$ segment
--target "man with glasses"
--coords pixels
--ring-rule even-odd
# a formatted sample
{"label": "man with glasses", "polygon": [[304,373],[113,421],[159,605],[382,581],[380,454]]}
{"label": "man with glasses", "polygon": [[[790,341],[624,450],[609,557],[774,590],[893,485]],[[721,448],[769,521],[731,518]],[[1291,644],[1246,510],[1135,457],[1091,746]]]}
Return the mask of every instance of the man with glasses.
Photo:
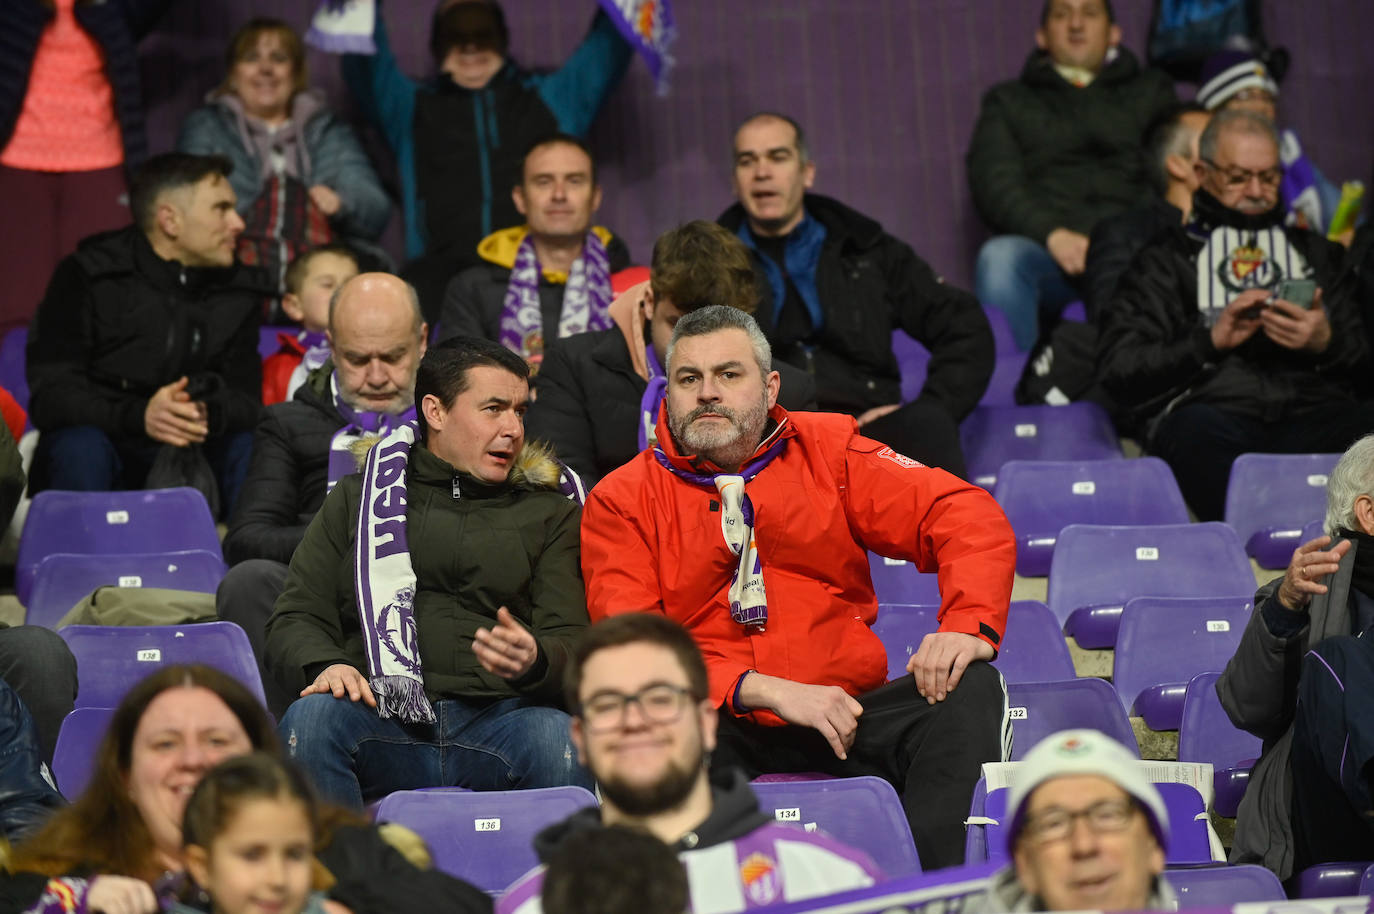
{"label": "man with glasses", "polygon": [[[693,911],[731,912],[872,885],[881,876],[867,856],[818,833],[778,823],[758,808],[758,801],[741,773],[733,769],[708,777],[709,755],[716,747],[717,713],[708,696],[707,668],[690,633],[659,614],[629,614],[605,620],[587,630],[565,672],[566,701],[573,712],[572,738],[581,760],[599,784],[603,805],[582,810],[536,835],[535,850],[545,863],[566,841],[593,840],[603,826],[622,826],[645,831],[677,850],[687,872]],[[542,864],[507,890],[497,904],[498,914],[538,914],[544,873]]]}
{"label": "man with glasses", "polygon": [[1065,730],[1045,738],[1026,755],[1009,790],[1006,835],[1013,864],[993,876],[986,893],[965,908],[965,914],[1005,911],[1124,910],[1172,910],[1178,905],[1162,874],[1169,829],[1166,805],[1136,759],[1119,744],[1096,730]]}
{"label": "man with glasses", "polygon": [[1374,427],[1374,408],[1356,393],[1370,373],[1369,351],[1348,283],[1336,283],[1344,249],[1312,232],[1284,225],[1278,140],[1272,121],[1247,110],[1223,110],[1214,116],[1199,140],[1198,186],[1189,223],[1160,233],[1132,262],[1102,313],[1098,363],[1105,389],[1147,426],[1146,447],[1169,463],[1191,508],[1201,520],[1221,520],[1231,462],[1243,452],[1339,452]]}

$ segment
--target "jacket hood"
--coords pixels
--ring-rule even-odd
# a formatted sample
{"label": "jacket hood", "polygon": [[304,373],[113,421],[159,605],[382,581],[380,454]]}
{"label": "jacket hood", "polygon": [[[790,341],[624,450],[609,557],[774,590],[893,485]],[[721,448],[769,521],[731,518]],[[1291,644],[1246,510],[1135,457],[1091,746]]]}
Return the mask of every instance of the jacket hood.
{"label": "jacket hood", "polygon": [[[806,211],[827,229],[827,240],[850,241],[863,248],[871,247],[881,240],[883,233],[881,223],[832,198],[818,194],[806,193],[803,198],[803,205]],[[721,214],[716,222],[734,233],[738,233],[747,218],[743,205],[736,202]]]}
{"label": "jacket hood", "polygon": [[617,329],[623,337],[628,350],[633,371],[646,382],[649,378],[649,371],[646,349],[645,321],[640,308],[650,284],[646,281],[629,287],[609,305],[608,314]]}
{"label": "jacket hood", "polygon": [[[507,269],[513,268],[517,251],[528,233],[528,226],[522,225],[499,230],[487,236],[478,244],[477,251],[482,259],[497,266]],[[590,230],[595,233],[608,249],[615,238],[614,234],[604,226],[593,225]],[[550,283],[565,284],[567,280],[567,272],[544,269],[543,276]]]}
{"label": "jacket hood", "polygon": [[[673,847],[677,851],[700,849],[738,839],[774,820],[760,811],[757,798],[744,775],[736,769],[726,769],[711,774],[711,790],[712,808],[706,819],[697,827],[680,838]],[[538,833],[533,842],[539,860],[546,864],[558,846],[565,841],[602,827],[600,807],[587,807]]]}
{"label": "jacket hood", "polygon": [[[1036,48],[1029,54],[1020,74],[1020,79],[1027,84],[1038,86],[1058,86],[1076,89],[1060,75],[1047,51]],[[1131,51],[1122,45],[1116,45],[1116,55],[1106,62],[1090,86],[1115,84],[1132,79],[1141,72],[1139,61]]]}

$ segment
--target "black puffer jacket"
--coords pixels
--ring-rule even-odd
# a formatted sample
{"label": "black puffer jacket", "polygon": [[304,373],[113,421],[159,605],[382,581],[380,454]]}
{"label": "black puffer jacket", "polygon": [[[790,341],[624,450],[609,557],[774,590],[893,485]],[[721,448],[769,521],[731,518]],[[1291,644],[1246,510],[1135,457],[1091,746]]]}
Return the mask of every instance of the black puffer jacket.
{"label": "black puffer jacket", "polygon": [[996,233],[1022,235],[1042,243],[1053,229],[1063,227],[1087,235],[1099,220],[1147,200],[1151,192],[1142,151],[1143,133],[1154,117],[1176,101],[1170,77],[1157,70],[1143,70],[1132,53],[1122,47],[1091,84],[1079,89],[1060,76],[1046,52],[1033,51],[1017,80],[997,84],[985,94],[965,161],[974,202],[984,222]]}
{"label": "black puffer jacket", "polygon": [[[534,383],[538,394],[526,417],[526,435],[532,440],[542,440],[553,446],[560,460],[575,470],[588,488],[639,453],[640,406],[647,382],[635,372],[624,334],[614,326],[607,330],[573,335],[548,352]],[[788,411],[816,409],[816,395],[813,381],[805,372],[785,363],[774,363],[781,377],[779,403]]]}
{"label": "black puffer jacket", "polygon": [[1194,197],[1193,224],[1172,227],[1139,253],[1119,282],[1116,293],[1102,313],[1098,364],[1101,381],[1109,394],[1147,419],[1186,402],[1201,401],[1238,415],[1273,422],[1302,411],[1305,406],[1353,401],[1353,381],[1368,370],[1368,349],[1347,281],[1338,282],[1343,248],[1311,232],[1292,228],[1285,230],[1289,243],[1306,261],[1323,292],[1324,306],[1332,328],[1332,339],[1325,352],[1315,354],[1285,349],[1259,331],[1237,348],[1224,353],[1216,350],[1198,305],[1198,255],[1209,233],[1219,225],[1260,229],[1281,224],[1284,212],[1278,207],[1262,218],[1247,217],[1226,208],[1203,190]]}
{"label": "black puffer jacket", "polygon": [[[774,350],[774,357],[807,370],[814,378],[819,408],[856,414],[871,408],[901,402],[901,374],[892,349],[892,331],[901,328],[931,352],[927,378],[918,399],[935,399],[959,421],[975,407],[987,387],[994,365],[994,343],[988,320],[972,295],[946,283],[907,244],[884,232],[878,222],[830,198],[809,194],[804,197],[805,210],[827,229],[816,272],[816,286],[824,323],[810,342],[811,352]],[[770,285],[761,279],[762,300],[754,317],[773,343],[776,307]],[[746,217],[743,207],[737,203],[720,216],[719,224],[736,233]]]}
{"label": "black puffer jacket", "polygon": [[185,375],[208,386],[197,398],[207,404],[210,436],[252,429],[261,407],[261,365],[258,350],[258,298],[267,280],[259,268],[192,269],[158,257],[141,230],[132,227],[85,238],[75,252],[61,261],[39,306],[28,338],[26,369],[31,390],[30,416],[41,432],[71,426],[94,425],[113,438],[145,438],[144,414],[148,399],[160,388]]}
{"label": "black puffer jacket", "polygon": [[224,543],[225,558],[231,565],[251,559],[268,559],[287,564],[326,495],[330,442],[345,422],[333,404],[329,382],[334,370],[332,359],[312,373],[290,401],[266,407],[255,431],[251,463]]}

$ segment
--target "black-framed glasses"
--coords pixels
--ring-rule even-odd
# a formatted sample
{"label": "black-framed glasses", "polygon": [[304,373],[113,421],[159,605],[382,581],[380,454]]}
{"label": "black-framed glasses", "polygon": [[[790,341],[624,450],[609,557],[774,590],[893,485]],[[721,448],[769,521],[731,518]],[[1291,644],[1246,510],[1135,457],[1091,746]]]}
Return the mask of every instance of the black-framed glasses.
{"label": "black-framed glasses", "polygon": [[1045,844],[1067,839],[1072,833],[1075,821],[1081,818],[1085,820],[1092,831],[1098,834],[1123,831],[1132,820],[1137,805],[1132,799],[1109,799],[1098,802],[1080,811],[1071,811],[1057,807],[1053,807],[1027,819],[1021,833],[1024,838],[1032,843]]}
{"label": "black-framed glasses", "polygon": [[1248,185],[1252,180],[1258,180],[1261,185],[1267,187],[1276,187],[1281,183],[1282,173],[1278,168],[1270,169],[1261,172],[1225,167],[1206,157],[1200,157],[1200,161],[1209,167],[1221,173],[1226,185],[1232,187],[1240,187]]}
{"label": "black-framed glasses", "polygon": [[693,697],[690,689],[666,683],[655,683],[629,695],[612,691],[599,692],[582,704],[579,715],[591,732],[610,732],[620,729],[624,724],[626,710],[630,704],[638,705],[640,712],[647,720],[657,723],[672,723],[679,719],[684,708]]}

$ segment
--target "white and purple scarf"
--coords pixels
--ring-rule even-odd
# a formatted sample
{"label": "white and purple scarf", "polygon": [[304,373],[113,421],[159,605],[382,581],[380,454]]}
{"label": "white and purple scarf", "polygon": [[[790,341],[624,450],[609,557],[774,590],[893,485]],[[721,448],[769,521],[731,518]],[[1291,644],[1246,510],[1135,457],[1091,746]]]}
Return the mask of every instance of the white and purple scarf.
{"label": "white and purple scarf", "polygon": [[[500,320],[499,343],[523,356],[536,371],[543,358],[544,334],[539,287],[542,272],[531,234],[527,233],[517,250],[509,279]],[[613,296],[608,257],[604,245],[595,232],[588,232],[581,253],[570,268],[564,293],[558,331],[558,339],[578,333],[609,328],[613,324],[607,312]]]}
{"label": "white and purple scarf", "polygon": [[332,490],[340,479],[357,471],[357,463],[352,447],[358,441],[366,437],[384,437],[399,427],[413,425],[418,417],[413,403],[405,412],[397,414],[359,410],[348,404],[340,394],[336,373],[330,377],[330,389],[333,405],[346,423],[331,437],[328,466],[327,492]]}
{"label": "white and purple scarf", "polygon": [[716,473],[698,473],[675,466],[658,444],[653,447],[654,456],[665,469],[693,485],[718,492],[721,500],[721,527],[724,540],[737,558],[729,589],[728,599],[731,616],[740,625],[760,631],[766,626],[768,614],[766,593],[754,528],[755,517],[753,505],[746,491],[746,484],[784,451],[787,441],[781,434],[787,424],[785,419],[763,443],[763,451],[742,466],[738,474]]}
{"label": "white and purple scarf", "polygon": [[434,723],[435,717],[424,688],[414,609],[417,581],[410,557],[407,534],[407,496],[408,460],[417,432],[413,425],[403,424],[390,431],[370,451],[363,468],[355,556],[355,595],[368,663],[369,684],[376,699],[379,717],[395,717],[411,723]]}
{"label": "white and purple scarf", "polygon": [[652,344],[646,344],[646,363],[649,373],[646,388],[641,398],[638,444],[641,451],[647,447],[657,444],[656,429],[657,417],[666,394],[667,382],[666,374],[661,365]]}

